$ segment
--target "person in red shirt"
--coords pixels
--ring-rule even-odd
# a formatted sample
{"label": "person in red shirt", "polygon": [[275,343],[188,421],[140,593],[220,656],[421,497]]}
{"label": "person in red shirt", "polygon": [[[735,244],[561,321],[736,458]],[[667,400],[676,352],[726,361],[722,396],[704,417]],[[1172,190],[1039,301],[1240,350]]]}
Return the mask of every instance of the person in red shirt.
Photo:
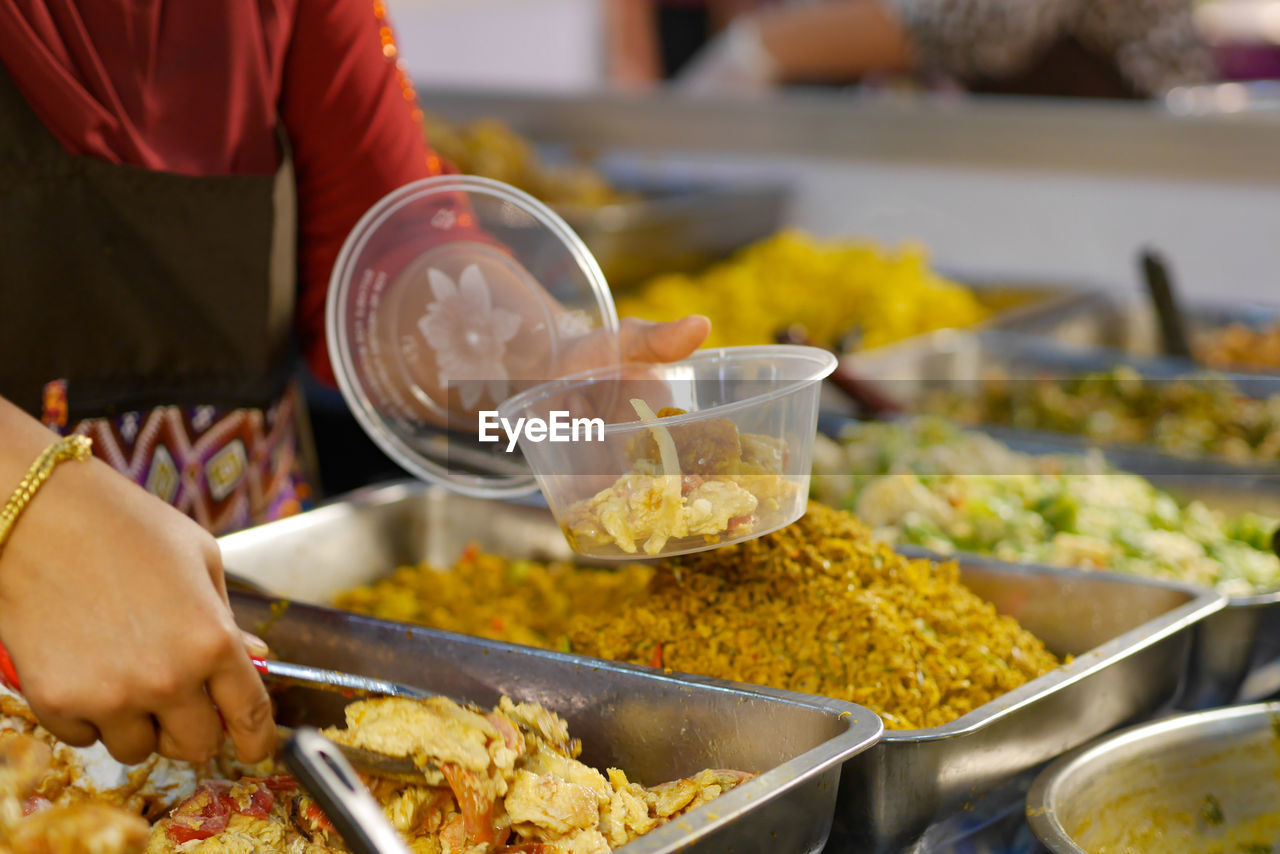
{"label": "person in red shirt", "polygon": [[[0,484],[25,484],[0,513],[0,633],[33,711],[50,731],[73,746],[100,741],[122,762],[137,762],[153,752],[198,762],[214,754],[226,729],[244,761],[263,759],[276,741],[268,699],[245,651],[262,643],[239,633],[229,608],[214,531],[256,522],[295,508],[301,493],[291,352],[294,339],[315,374],[331,379],[322,323],[328,277],[342,242],[359,217],[388,191],[447,169],[422,139],[421,117],[380,0],[228,2],[224,0],[0,0],[0,319]],[[620,343],[625,359],[675,360],[693,351],[708,333],[706,319],[691,318],[671,325],[624,322]],[[73,461],[74,437],[91,437],[96,458]]]}

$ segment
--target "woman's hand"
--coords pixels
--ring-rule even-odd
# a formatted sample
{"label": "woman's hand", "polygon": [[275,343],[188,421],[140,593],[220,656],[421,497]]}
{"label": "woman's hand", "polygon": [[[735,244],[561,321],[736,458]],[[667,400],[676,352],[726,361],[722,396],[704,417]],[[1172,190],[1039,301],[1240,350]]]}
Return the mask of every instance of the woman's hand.
{"label": "woman's hand", "polygon": [[[115,758],[132,765],[156,751],[173,758],[202,762],[220,747],[224,723],[242,761],[257,761],[272,753],[276,737],[268,696],[246,653],[246,640],[234,622],[227,600],[218,548],[213,538],[186,516],[122,477],[99,460],[62,463],[33,498],[0,553],[0,635],[15,664],[25,696],[43,726],[71,745],[86,745],[100,739]],[[0,400],[0,429],[23,417],[41,436],[24,425],[18,445],[35,446],[31,460],[53,436]]]}
{"label": "woman's hand", "polygon": [[[710,319],[700,315],[691,315],[679,320],[667,322],[653,322],[630,318],[623,319],[618,330],[616,353],[622,363],[657,363],[676,362],[688,357],[706,340],[711,328]],[[597,330],[575,341],[560,363],[558,374],[564,376],[613,364],[615,353],[611,340],[604,332]]]}

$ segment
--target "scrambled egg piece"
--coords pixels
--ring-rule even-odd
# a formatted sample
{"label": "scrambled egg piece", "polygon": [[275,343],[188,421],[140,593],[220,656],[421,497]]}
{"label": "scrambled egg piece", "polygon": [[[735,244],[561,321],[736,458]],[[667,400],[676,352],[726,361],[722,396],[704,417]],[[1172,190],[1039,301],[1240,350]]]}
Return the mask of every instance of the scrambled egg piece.
{"label": "scrambled egg piece", "polygon": [[42,782],[54,767],[54,752],[39,737],[12,729],[0,729],[0,853],[5,854],[138,854],[146,841],[150,829],[145,820],[116,806],[84,800],[57,805],[37,794]]}

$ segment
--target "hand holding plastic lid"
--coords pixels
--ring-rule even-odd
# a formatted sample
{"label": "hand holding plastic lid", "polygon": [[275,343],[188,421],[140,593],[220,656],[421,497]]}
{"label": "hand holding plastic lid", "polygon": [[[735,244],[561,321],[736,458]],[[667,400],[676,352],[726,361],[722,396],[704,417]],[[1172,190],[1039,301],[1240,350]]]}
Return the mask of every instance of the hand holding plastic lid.
{"label": "hand holding plastic lid", "polygon": [[[653,364],[687,356],[708,333],[705,317],[669,324],[619,323],[604,279],[586,248],[562,220],[528,195],[496,182],[468,177],[443,177],[411,184],[384,199],[357,224],[335,267],[327,316],[338,383],[366,431],[390,455],[415,474],[472,495],[496,496],[528,493],[540,487],[576,551],[604,557],[676,555],[751,538],[795,521],[805,510],[820,381],[836,364],[831,354],[810,348],[778,347],[705,351],[683,362]],[[507,436],[485,434],[498,421]]]}
{"label": "hand holding plastic lid", "polygon": [[537,487],[519,458],[476,442],[476,412],[495,409],[510,395],[583,366],[584,359],[597,366],[619,362],[618,322],[609,291],[595,261],[566,224],[530,196],[497,182],[472,177],[446,176],[413,183],[384,198],[356,225],[335,266],[327,313],[328,330],[340,386],[365,429],[390,456],[414,473],[476,495],[526,494]]}

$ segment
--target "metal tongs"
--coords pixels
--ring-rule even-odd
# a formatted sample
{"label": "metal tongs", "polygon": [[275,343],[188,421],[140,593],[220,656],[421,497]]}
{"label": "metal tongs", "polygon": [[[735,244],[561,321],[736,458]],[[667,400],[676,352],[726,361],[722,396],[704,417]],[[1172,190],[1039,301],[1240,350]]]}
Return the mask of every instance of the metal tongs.
{"label": "metal tongs", "polygon": [[283,751],[284,761],[301,784],[315,800],[354,854],[409,854],[409,850],[374,799],[344,758],[346,752],[313,729],[303,727],[297,730],[286,742]]}
{"label": "metal tongs", "polygon": [[[251,657],[254,668],[266,679],[280,684],[338,693],[349,699],[385,696],[424,700],[445,695],[401,683],[294,663]],[[396,757],[361,748],[333,743],[335,748],[341,752],[352,765],[369,774],[410,782],[423,782],[424,770],[408,757]],[[279,726],[281,737],[287,740],[296,734],[289,727]]]}
{"label": "metal tongs", "polygon": [[[283,684],[339,693],[348,698],[385,696],[424,700],[444,695],[396,682],[287,662],[250,657],[255,669],[268,680]],[[424,770],[408,757],[396,757],[356,747],[334,744],[352,765],[369,774],[410,782],[421,782],[424,778]],[[21,685],[16,669],[6,648],[0,642],[0,685],[21,694]],[[289,727],[278,726],[282,738],[289,739],[295,735]]]}

